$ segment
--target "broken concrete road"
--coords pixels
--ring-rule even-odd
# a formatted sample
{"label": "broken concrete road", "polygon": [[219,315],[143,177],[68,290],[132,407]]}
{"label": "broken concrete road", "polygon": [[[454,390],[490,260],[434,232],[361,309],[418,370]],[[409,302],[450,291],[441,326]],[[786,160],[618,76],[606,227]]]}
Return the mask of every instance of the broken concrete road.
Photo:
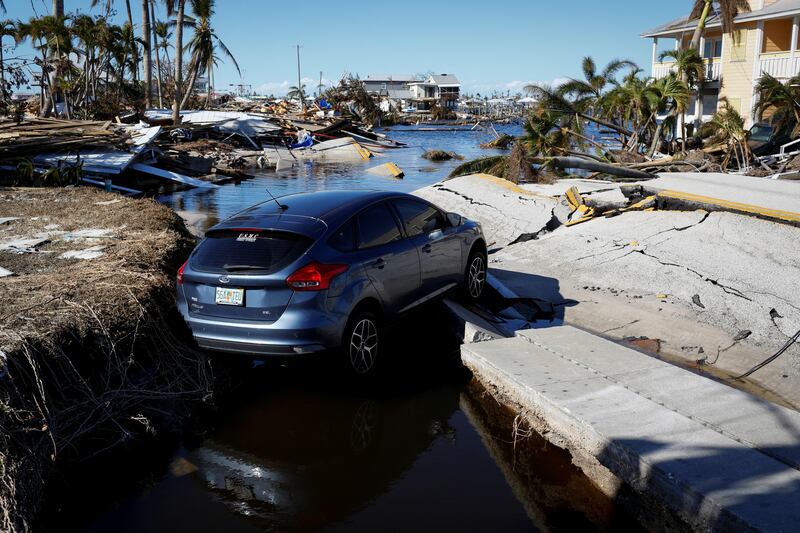
{"label": "broken concrete road", "polygon": [[426,199],[447,210],[456,212],[481,223],[488,242],[502,247],[512,243],[536,238],[560,225],[556,212],[559,203],[556,199],[527,190],[508,181],[484,174],[478,174],[451,179],[419,190],[413,193]]}
{"label": "broken concrete road", "polygon": [[[800,327],[800,251],[793,245],[800,236],[800,229],[788,224],[722,211],[666,211],[628,212],[612,218],[598,218],[569,228],[558,221],[559,196],[569,187],[577,187],[587,201],[597,195],[616,194],[616,184],[563,179],[552,185],[525,185],[521,187],[489,176],[464,176],[416,192],[446,208],[483,223],[487,238],[505,248],[491,255],[492,274],[518,296],[545,298],[558,306],[558,319],[621,340],[635,340],[639,347],[707,369],[720,370],[723,375],[741,374],[777,351]],[[705,184],[693,175],[667,175],[647,183],[720,196],[732,202],[748,201],[783,209],[792,207],[777,197],[788,195],[797,203],[800,184],[747,177],[751,192],[736,191],[713,174]],[[800,406],[800,346],[794,345],[780,358],[751,377],[766,389],[758,392],[787,405]],[[725,175],[725,180],[736,182],[741,177]]]}

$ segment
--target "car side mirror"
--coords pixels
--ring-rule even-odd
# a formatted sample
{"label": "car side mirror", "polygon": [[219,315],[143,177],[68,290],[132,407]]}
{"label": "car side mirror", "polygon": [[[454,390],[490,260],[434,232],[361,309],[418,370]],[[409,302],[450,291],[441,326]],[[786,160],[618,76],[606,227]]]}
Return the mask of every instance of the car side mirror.
{"label": "car side mirror", "polygon": [[460,227],[463,223],[463,217],[458,214],[450,211],[447,215],[447,219],[449,223],[452,227]]}

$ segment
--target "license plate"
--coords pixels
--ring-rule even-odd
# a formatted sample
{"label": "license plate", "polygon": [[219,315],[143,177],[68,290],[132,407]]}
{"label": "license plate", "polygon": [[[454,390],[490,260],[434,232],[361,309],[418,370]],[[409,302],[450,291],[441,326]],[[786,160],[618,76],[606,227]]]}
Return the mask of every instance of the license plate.
{"label": "license plate", "polygon": [[220,305],[243,306],[244,302],[244,289],[217,287],[216,289],[215,300],[216,304]]}

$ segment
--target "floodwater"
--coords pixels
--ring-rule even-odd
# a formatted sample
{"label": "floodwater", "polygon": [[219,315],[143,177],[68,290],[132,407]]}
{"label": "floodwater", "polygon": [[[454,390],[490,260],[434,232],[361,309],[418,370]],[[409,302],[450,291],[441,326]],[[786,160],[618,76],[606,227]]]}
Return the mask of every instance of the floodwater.
{"label": "floodwater", "polygon": [[[462,161],[432,162],[421,157],[426,150],[437,149],[453,152],[463,157],[465,161],[480,157],[503,154],[501,150],[481,149],[480,144],[491,140],[496,136],[489,130],[481,129],[462,131],[419,131],[416,127],[398,126],[382,131],[392,138],[409,146],[399,149],[388,149],[367,161],[337,164],[308,162],[280,172],[265,170],[259,173],[257,177],[211,190],[189,190],[162,196],[158,200],[180,212],[189,214],[191,218],[200,217],[198,229],[202,231],[248,206],[269,199],[268,191],[276,196],[299,192],[349,188],[390,190],[408,192],[433,184],[443,179]],[[402,179],[375,176],[365,173],[367,169],[387,162],[395,162],[404,172],[406,176]],[[515,125],[496,125],[498,133],[520,134],[523,128]]]}
{"label": "floodwater", "polygon": [[437,303],[400,323],[392,332],[382,376],[373,384],[359,386],[341,379],[318,364],[264,365],[246,371],[238,390],[224,398],[208,429],[171,447],[127,453],[79,467],[80,475],[67,475],[62,486],[52,489],[46,518],[38,531],[63,531],[65,526],[82,532],[139,532],[370,531],[557,531],[631,529],[632,524],[610,499],[603,497],[572,464],[568,454],[547,444],[536,434],[518,435],[516,444],[512,430],[514,414],[504,410],[475,383],[461,365],[455,339],[437,332],[444,310]]}
{"label": "floodwater", "polygon": [[[534,432],[512,433],[514,416],[483,391],[461,364],[456,340],[443,332],[442,317],[448,316],[441,304],[433,304],[396,325],[383,355],[382,377],[368,385],[351,383],[319,363],[268,364],[244,369],[236,389],[218,398],[218,409],[198,431],[179,439],[121,450],[63,473],[47,498],[39,531],[150,532],[353,531],[457,530],[462,531],[577,531],[636,529],[610,498],[604,497],[572,464],[568,453],[550,446]],[[494,136],[487,132],[419,132],[397,127],[388,134],[410,147],[384,152],[383,158],[361,164],[303,166],[280,174],[265,172],[256,178],[210,191],[185,191],[159,199],[173,208],[205,217],[204,228],[266,197],[266,187],[276,196],[292,192],[350,187],[411,191],[443,179],[458,162],[432,163],[419,157],[427,148],[454,151],[469,159],[500,152],[478,148]],[[406,172],[404,181],[365,175],[365,168],[392,160]],[[497,130],[518,134],[519,127],[501,127]]]}

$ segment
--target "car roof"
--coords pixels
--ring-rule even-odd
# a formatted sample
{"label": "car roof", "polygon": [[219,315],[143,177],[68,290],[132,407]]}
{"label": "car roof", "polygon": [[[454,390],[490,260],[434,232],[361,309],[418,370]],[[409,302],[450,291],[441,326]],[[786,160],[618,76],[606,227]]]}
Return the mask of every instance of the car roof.
{"label": "car roof", "polygon": [[[270,227],[280,220],[294,219],[295,224],[302,219],[307,219],[309,229],[321,220],[327,225],[336,226],[366,206],[382,199],[397,197],[413,197],[405,193],[371,190],[335,190],[292,194],[278,197],[277,202],[271,198],[237,213],[209,230],[210,231],[239,227],[260,227],[265,224]],[[295,226],[297,232],[308,233],[299,226]]]}

